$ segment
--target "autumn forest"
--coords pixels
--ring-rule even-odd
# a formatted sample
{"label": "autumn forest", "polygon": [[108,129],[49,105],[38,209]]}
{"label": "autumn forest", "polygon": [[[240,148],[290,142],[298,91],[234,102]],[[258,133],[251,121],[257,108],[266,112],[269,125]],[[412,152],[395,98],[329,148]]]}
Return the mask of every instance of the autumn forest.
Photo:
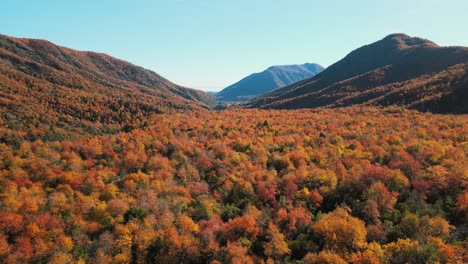
{"label": "autumn forest", "polygon": [[[71,50],[42,40],[20,39],[0,35],[0,263],[339,263],[468,263],[468,181],[467,48],[441,48],[432,43],[400,34],[387,37],[373,47],[359,50],[310,79],[276,90],[245,105],[213,109],[214,98],[206,93],[176,85],[153,72],[103,54]],[[434,58],[431,67],[408,70],[419,51],[423,59]],[[392,50],[391,61],[372,61],[374,48],[381,53]]]}
{"label": "autumn forest", "polygon": [[155,115],[150,118],[148,127],[106,136],[98,136],[82,139],[45,142],[41,140],[2,143],[0,149],[1,186],[0,241],[0,255],[4,262],[39,262],[64,263],[71,262],[116,263],[205,263],[210,262],[259,263],[264,261],[318,263],[385,263],[462,262],[465,256],[468,194],[466,190],[468,143],[468,119],[464,116],[457,117],[426,114],[400,109],[349,108],[340,110],[276,111],[252,110],[200,111],[189,114],[180,113]]}

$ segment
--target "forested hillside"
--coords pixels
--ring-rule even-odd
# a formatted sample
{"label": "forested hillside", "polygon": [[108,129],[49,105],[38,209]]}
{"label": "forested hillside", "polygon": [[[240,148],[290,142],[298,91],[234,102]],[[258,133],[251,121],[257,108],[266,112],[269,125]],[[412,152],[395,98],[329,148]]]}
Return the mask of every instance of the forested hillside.
{"label": "forested hillside", "polygon": [[213,103],[214,98],[205,92],[181,87],[172,83],[153,72],[101,53],[83,52],[57,46],[45,40],[21,39],[0,35],[0,125],[28,134],[28,138],[33,139],[55,140],[86,134],[98,134],[111,133],[143,126],[146,118],[152,114],[173,111],[184,111],[194,109],[208,108],[208,104]]}
{"label": "forested hillside", "polygon": [[392,34],[374,43],[358,48],[314,77],[275,90],[252,100],[248,105],[253,108],[282,109],[292,109],[326,107],[330,108],[357,105],[375,105],[379,106],[398,105],[420,110],[441,113],[468,113],[468,94],[467,89],[468,79],[467,75],[468,47],[442,47],[428,40],[401,34]]}

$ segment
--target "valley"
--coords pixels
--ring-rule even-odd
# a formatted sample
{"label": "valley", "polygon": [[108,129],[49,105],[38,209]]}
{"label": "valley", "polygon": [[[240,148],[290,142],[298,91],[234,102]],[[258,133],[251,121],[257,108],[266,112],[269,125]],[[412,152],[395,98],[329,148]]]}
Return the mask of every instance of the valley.
{"label": "valley", "polygon": [[[331,261],[335,263],[393,263],[402,258],[411,262],[441,260],[451,263],[463,261],[466,256],[463,242],[466,237],[468,158],[468,116],[424,114],[399,108],[352,107],[339,109],[313,110],[254,110],[196,111],[189,113],[158,114],[149,118],[147,127],[117,134],[50,142],[15,139],[0,144],[1,211],[0,216],[0,258],[6,262],[38,262],[49,260],[63,263],[78,260],[93,263],[240,263],[258,263],[264,260],[314,263],[318,261]],[[1,127],[1,135],[14,132]]]}
{"label": "valley", "polygon": [[[430,41],[401,34],[392,34],[375,43],[361,47],[324,70],[319,65],[279,66],[268,69],[290,81],[267,91],[257,88],[262,81],[256,81],[244,91],[229,89],[234,97],[244,92],[258,96],[250,101],[234,100],[217,107],[215,97],[205,92],[177,85],[152,71],[101,53],[79,51],[59,46],[47,41],[0,36],[0,262],[5,263],[467,263],[468,183],[468,53],[466,47],[441,47]],[[319,71],[305,77],[296,71],[307,66]]]}

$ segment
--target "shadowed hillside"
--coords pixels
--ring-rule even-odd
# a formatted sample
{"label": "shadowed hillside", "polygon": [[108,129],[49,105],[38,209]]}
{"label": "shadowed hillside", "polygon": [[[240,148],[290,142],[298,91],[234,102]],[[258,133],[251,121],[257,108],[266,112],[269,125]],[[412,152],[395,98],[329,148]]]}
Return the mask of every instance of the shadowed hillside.
{"label": "shadowed hillside", "polygon": [[[441,47],[432,42],[419,38],[410,37],[403,34],[393,34],[375,43],[364,46],[350,53],[346,57],[312,78],[273,91],[250,102],[250,107],[271,108],[285,108],[336,107],[360,104],[385,105],[393,104],[406,106],[424,111],[464,113],[468,111],[462,106],[468,104],[468,97],[463,87],[466,87],[466,71],[468,60],[468,48],[462,47]],[[457,101],[457,105],[452,104]]]}

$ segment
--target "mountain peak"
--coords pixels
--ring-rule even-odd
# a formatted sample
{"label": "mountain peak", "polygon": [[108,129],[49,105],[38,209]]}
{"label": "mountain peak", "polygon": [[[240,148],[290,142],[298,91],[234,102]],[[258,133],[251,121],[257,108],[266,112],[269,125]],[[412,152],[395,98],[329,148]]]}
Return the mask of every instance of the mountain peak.
{"label": "mountain peak", "polygon": [[402,33],[395,33],[387,36],[380,41],[381,42],[386,44],[387,45],[396,47],[400,49],[404,49],[415,46],[419,46],[423,45],[435,47],[439,46],[433,42],[426,39],[421,38],[417,37],[412,37]]}
{"label": "mountain peak", "polygon": [[225,88],[217,94],[218,101],[244,101],[248,100],[277,88],[305,79],[309,78],[322,71],[324,68],[318,64],[310,63],[306,63],[301,65],[276,65],[268,67],[265,71],[252,74],[233,84]]}
{"label": "mountain peak", "polygon": [[277,89],[251,101],[249,107],[276,108],[336,107],[358,104],[386,105],[391,104],[402,105],[421,110],[430,110],[436,112],[466,113],[468,110],[465,106],[467,98],[465,91],[468,62],[468,48],[462,47],[440,47],[429,40],[398,33],[389,35],[378,41],[356,49],[314,77],[301,82]]}
{"label": "mountain peak", "polygon": [[274,65],[269,67],[265,70],[269,71],[267,70],[272,70],[277,69],[283,67],[279,65]]}
{"label": "mountain peak", "polygon": [[276,65],[268,67],[265,71],[272,71],[276,70],[285,71],[293,71],[304,70],[319,71],[323,70],[323,67],[321,65],[314,63],[305,63],[303,64],[282,65]]}

